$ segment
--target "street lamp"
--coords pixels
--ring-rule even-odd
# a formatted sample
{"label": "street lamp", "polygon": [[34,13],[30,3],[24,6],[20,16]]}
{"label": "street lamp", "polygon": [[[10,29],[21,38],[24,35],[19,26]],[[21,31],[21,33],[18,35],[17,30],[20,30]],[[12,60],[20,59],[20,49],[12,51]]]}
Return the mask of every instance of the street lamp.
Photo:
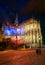
{"label": "street lamp", "polygon": [[41,39],[39,35],[38,39],[39,43],[39,49],[36,49],[36,53],[39,54],[41,54]]}
{"label": "street lamp", "polygon": [[40,35],[38,39],[39,41],[39,52],[41,55],[41,40]]}

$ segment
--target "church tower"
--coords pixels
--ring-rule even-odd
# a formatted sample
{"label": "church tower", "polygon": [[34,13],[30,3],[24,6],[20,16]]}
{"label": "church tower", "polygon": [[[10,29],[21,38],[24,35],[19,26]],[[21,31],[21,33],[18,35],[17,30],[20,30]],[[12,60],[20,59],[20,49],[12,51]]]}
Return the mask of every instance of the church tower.
{"label": "church tower", "polygon": [[16,18],[14,24],[16,26],[18,26],[18,15],[16,13]]}

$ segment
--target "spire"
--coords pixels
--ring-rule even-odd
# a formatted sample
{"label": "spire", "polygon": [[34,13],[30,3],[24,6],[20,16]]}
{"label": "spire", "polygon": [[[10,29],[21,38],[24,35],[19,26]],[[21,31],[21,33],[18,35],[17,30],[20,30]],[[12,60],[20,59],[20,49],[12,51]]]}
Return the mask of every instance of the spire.
{"label": "spire", "polygon": [[14,24],[14,25],[18,26],[18,15],[16,13],[16,18]]}

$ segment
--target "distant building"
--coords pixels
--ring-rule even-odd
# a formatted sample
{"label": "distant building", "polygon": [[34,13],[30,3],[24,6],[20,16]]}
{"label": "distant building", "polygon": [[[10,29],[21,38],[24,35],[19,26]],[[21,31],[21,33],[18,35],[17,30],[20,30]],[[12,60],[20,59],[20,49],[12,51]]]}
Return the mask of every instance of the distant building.
{"label": "distant building", "polygon": [[[41,33],[40,21],[33,18],[31,18],[25,21],[24,21],[22,23],[18,25],[18,22],[17,23],[15,22],[13,26],[10,25],[10,28],[13,28],[16,29],[16,31],[13,30],[13,31],[11,30],[11,34],[9,32],[10,32],[9,30],[8,32],[6,31],[7,33],[6,33],[7,35],[4,34],[4,38],[8,38],[9,37],[9,38],[12,38],[15,37],[15,40],[17,36],[17,40],[20,45],[19,38],[20,40],[23,40],[23,46],[24,48],[26,47],[26,48],[28,47],[28,48],[32,48],[32,47],[39,47],[39,44],[41,44],[42,47],[42,33]],[[4,31],[4,27],[9,27],[4,25],[3,23],[2,29]],[[16,18],[16,20],[15,21],[19,21],[17,20],[18,18]],[[12,34],[12,31],[14,35],[11,35]],[[17,43],[16,40],[15,43]],[[23,27],[21,28],[21,27]],[[17,17],[17,16],[16,16]],[[9,33],[9,34],[8,34]]]}
{"label": "distant building", "polygon": [[27,20],[19,25],[19,26],[23,26],[24,28],[24,35],[19,37],[23,38],[25,46],[29,46],[30,48],[33,47],[39,47],[39,45],[40,43],[42,47],[42,36],[40,24],[40,21],[35,20],[34,18],[31,18]]}

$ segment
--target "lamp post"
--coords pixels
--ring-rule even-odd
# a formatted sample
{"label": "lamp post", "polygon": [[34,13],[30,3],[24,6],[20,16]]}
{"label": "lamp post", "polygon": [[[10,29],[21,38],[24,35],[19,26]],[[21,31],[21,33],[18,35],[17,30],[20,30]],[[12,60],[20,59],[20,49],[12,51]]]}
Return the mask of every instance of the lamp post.
{"label": "lamp post", "polygon": [[39,41],[39,54],[41,54],[41,40],[40,35],[38,39]]}
{"label": "lamp post", "polygon": [[16,50],[17,48],[17,33],[16,35]]}
{"label": "lamp post", "polygon": [[41,54],[41,39],[39,35],[38,39],[39,43],[39,47],[40,48],[36,49],[36,53],[39,54]]}
{"label": "lamp post", "polygon": [[16,27],[16,51],[17,49],[17,25]]}

